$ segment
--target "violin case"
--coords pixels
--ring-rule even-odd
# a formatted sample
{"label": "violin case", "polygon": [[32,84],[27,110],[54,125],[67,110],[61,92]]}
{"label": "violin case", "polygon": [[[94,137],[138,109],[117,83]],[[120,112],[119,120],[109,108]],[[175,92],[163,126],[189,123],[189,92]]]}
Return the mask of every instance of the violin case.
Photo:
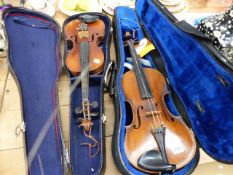
{"label": "violin case", "polygon": [[[125,99],[121,84],[122,76],[128,69],[127,64],[132,64],[125,58],[130,55],[124,47],[124,43],[123,39],[126,31],[136,33],[136,37],[139,41],[146,36],[155,46],[156,50],[151,52],[144,57],[150,62],[152,67],[159,70],[167,79],[167,84],[170,95],[165,100],[170,112],[176,115],[180,114],[184,120],[194,133],[198,145],[211,157],[220,162],[228,164],[233,164],[233,137],[232,133],[233,127],[233,120],[232,116],[233,106],[233,68],[224,56],[219,53],[212,44],[211,40],[184,21],[178,21],[158,0],[137,0],[135,10],[127,7],[119,7],[115,9],[115,15],[113,21],[114,33],[117,59],[113,73],[115,81],[111,84],[110,95],[114,98],[116,117],[113,138],[112,151],[114,159],[120,172],[125,175],[143,175],[145,174],[132,166],[127,159],[124,146],[125,132],[125,127],[131,119],[130,107],[125,103]],[[161,173],[168,174],[180,175],[191,174],[197,166],[199,159],[199,149],[197,149],[196,154],[190,162],[182,168],[170,173]]]}
{"label": "violin case", "polygon": [[[68,151],[64,145],[59,108],[58,89],[58,83],[62,67],[63,60],[60,53],[60,40],[63,35],[62,31],[58,24],[50,17],[41,13],[22,8],[10,8],[5,10],[3,16],[6,34],[9,42],[9,55],[8,57],[10,69],[19,89],[21,99],[22,115],[22,125],[17,130],[17,134],[24,130],[25,138],[25,156],[27,160],[28,175],[39,175],[43,174],[48,175],[66,175],[69,164],[73,175],[99,174],[103,174],[105,169],[105,118],[103,104],[104,78],[110,63],[109,55],[110,35],[110,27],[111,29],[110,19],[105,15],[98,13],[87,13],[92,15],[96,15],[105,23],[105,36],[102,44],[105,60],[103,72],[100,74],[90,76],[90,99],[98,102],[98,116],[95,117],[92,133],[99,142],[99,153],[93,158],[88,158],[88,148],[80,144],[88,141],[78,124],[75,114],[75,109],[81,102],[81,91],[80,82],[77,87],[72,85],[78,77],[72,76],[67,68],[67,73],[69,77],[71,89],[70,102],[70,141]],[[68,22],[78,18],[79,14],[68,18],[64,23],[63,29]],[[67,44],[65,41],[64,58],[66,58],[67,48]]]}
{"label": "violin case", "polygon": [[98,140],[99,144],[99,153],[95,157],[89,158],[88,147],[86,146],[82,146],[82,143],[88,142],[90,140],[84,136],[83,131],[80,127],[77,119],[76,108],[82,106],[81,83],[75,84],[80,81],[80,76],[73,76],[66,66],[66,71],[69,78],[71,92],[70,99],[70,147],[69,151],[70,159],[71,170],[73,175],[94,175],[103,174],[105,169],[105,124],[106,118],[104,114],[104,101],[103,96],[106,83],[104,80],[108,73],[107,73],[110,68],[111,64],[109,53],[110,40],[110,36],[111,22],[108,16],[100,13],[89,12],[71,16],[66,19],[63,25],[64,43],[65,47],[64,52],[64,63],[67,56],[68,50],[70,46],[68,41],[69,39],[66,35],[65,31],[65,27],[68,23],[80,18],[81,15],[94,15],[104,22],[105,26],[105,35],[101,46],[104,53],[104,67],[102,73],[98,74],[89,75],[89,98],[90,102],[97,101],[98,103],[98,108],[94,111],[98,111],[98,115],[92,118],[94,124],[92,128],[92,135]]}
{"label": "violin case", "polygon": [[58,84],[61,67],[60,44],[60,28],[56,22],[46,15],[21,8],[10,8],[4,11],[3,16],[6,34],[9,42],[8,59],[10,70],[17,84],[21,100],[22,118],[23,124],[16,130],[16,134],[21,134],[20,130],[24,132],[25,158],[27,158],[27,162],[28,174],[33,175],[50,174],[63,175],[65,174],[66,164],[64,150],[63,138],[61,130],[58,95]]}

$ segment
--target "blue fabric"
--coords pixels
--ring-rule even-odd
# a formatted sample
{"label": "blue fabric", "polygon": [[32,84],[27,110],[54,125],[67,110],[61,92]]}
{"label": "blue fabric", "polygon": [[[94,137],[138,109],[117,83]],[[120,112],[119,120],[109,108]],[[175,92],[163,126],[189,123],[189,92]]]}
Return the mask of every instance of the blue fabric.
{"label": "blue fabric", "polygon": [[[78,117],[82,117],[82,115],[78,116],[75,112],[75,109],[82,106],[81,102],[82,98],[81,93],[81,85],[79,84],[75,89],[71,95],[70,127],[70,161],[73,175],[84,175],[88,174],[89,175],[94,174],[92,175],[97,175],[103,172],[104,164],[104,159],[105,153],[103,140],[104,134],[102,129],[103,125],[102,119],[103,91],[102,82],[103,76],[103,72],[97,75],[90,75],[89,86],[89,98],[90,102],[97,101],[99,106],[94,112],[98,112],[98,116],[94,117],[92,121],[93,121],[92,134],[98,141],[100,150],[98,154],[93,158],[89,158],[89,148],[80,144],[84,143],[88,143],[91,141],[86,137],[84,136],[83,132],[83,128],[79,127],[77,121]],[[88,13],[89,15],[93,14],[99,16],[99,19],[103,20],[105,27],[105,37],[102,46],[105,57],[105,68],[108,61],[109,55],[109,51],[110,29],[111,25],[110,20],[107,16],[99,13]],[[73,20],[78,19],[81,14],[77,14],[79,15],[74,15],[70,17],[64,22],[64,26],[69,22]],[[70,77],[71,87],[77,77],[71,75],[67,69],[68,74]],[[92,154],[96,153],[96,148],[92,149]]]}
{"label": "blue fabric", "polygon": [[[135,29],[137,32],[136,38],[139,40],[145,37],[141,28],[139,24],[139,21],[136,13],[134,10],[127,7],[118,7],[115,11],[116,33],[118,38],[117,39],[119,50],[120,52],[118,57],[119,61],[118,62],[122,65],[119,65],[120,68],[118,76],[118,80],[117,84],[121,108],[120,115],[121,117],[119,127],[120,125],[120,128],[116,128],[114,129],[119,129],[119,141],[120,153],[119,158],[122,161],[123,165],[130,173],[139,175],[143,175],[146,174],[139,171],[132,166],[131,165],[127,159],[125,152],[124,146],[125,134],[125,128],[126,124],[128,121],[127,111],[129,110],[125,104],[124,94],[122,89],[121,84],[122,77],[125,71],[124,65],[123,65],[126,61],[126,57],[130,56],[129,55],[129,51],[128,53],[127,47],[124,48],[123,38],[126,31],[128,31],[132,34]],[[173,174],[178,175],[183,175],[192,172],[197,163],[199,159],[199,153],[197,150],[197,155],[194,157],[192,161],[183,168],[173,173]],[[167,101],[168,106],[171,112],[175,115],[177,114],[177,111],[170,96],[168,96]],[[144,59],[150,60],[153,64],[151,56],[147,55]],[[155,65],[152,66],[155,68]]]}
{"label": "blue fabric", "polygon": [[[219,64],[198,41],[191,36],[177,28],[159,9],[152,0],[138,0],[136,6],[137,12],[146,30],[163,57],[170,82],[178,95],[182,101],[189,116],[193,130],[201,146],[210,156],[219,161],[227,163],[233,163],[233,136],[232,132],[233,128],[233,92],[233,75]],[[200,105],[203,110],[200,110]]]}
{"label": "blue fabric", "polygon": [[[18,81],[22,97],[21,102],[23,113],[23,118],[26,124],[26,131],[25,135],[26,143],[26,154],[28,155],[32,148],[43,127],[46,123],[50,115],[52,116],[52,124],[48,129],[42,142],[38,149],[33,160],[29,171],[30,175],[53,174],[60,175],[64,174],[62,159],[62,151],[61,136],[59,132],[59,128],[58,109],[55,108],[59,106],[57,103],[57,84],[60,66],[59,59],[59,40],[58,27],[55,22],[42,15],[15,8],[6,13],[4,18],[9,44],[9,61]],[[43,26],[48,26],[49,23],[49,28],[39,28]]]}
{"label": "blue fabric", "polygon": [[[83,128],[79,127],[78,123],[77,121],[78,117],[82,117],[81,115],[79,116],[75,113],[75,109],[82,106],[81,88],[80,84],[72,94],[71,104],[71,108],[70,137],[70,148],[71,146],[70,152],[71,162],[73,173],[74,174],[82,175],[89,174],[99,174],[100,171],[102,166],[102,149],[95,157],[91,158],[89,158],[89,150],[87,146],[83,146],[80,144],[85,143],[89,143],[90,141],[91,140],[84,136],[83,132]],[[90,92],[94,92],[89,94],[89,98],[91,102],[96,100],[100,105],[102,99],[100,98],[101,92],[101,76],[96,77],[90,78]],[[101,130],[102,124],[101,125],[102,120],[99,112],[98,116],[94,117],[92,121],[93,121],[92,134],[98,141],[101,144],[98,146],[101,146],[102,132]],[[95,154],[97,150],[96,147],[92,149],[92,154]],[[98,111],[99,109],[95,110]]]}

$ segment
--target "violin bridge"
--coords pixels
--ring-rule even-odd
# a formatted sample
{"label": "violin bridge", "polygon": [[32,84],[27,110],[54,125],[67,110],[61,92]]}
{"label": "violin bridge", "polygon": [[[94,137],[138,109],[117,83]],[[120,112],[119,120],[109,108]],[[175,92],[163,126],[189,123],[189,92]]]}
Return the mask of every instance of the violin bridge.
{"label": "violin bridge", "polygon": [[157,116],[161,115],[161,111],[149,111],[151,112],[146,112],[146,116],[150,117],[148,116],[155,116],[153,115]]}
{"label": "violin bridge", "polygon": [[80,31],[78,32],[79,38],[88,38],[89,36],[89,35],[88,31]]}

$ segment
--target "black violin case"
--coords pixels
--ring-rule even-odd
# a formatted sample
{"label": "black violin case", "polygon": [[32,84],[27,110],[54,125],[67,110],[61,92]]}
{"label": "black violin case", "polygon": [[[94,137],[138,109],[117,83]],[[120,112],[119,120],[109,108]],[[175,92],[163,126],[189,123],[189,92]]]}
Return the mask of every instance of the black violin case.
{"label": "black violin case", "polygon": [[[87,13],[97,15],[105,23],[105,36],[102,45],[105,58],[105,62],[104,71],[100,74],[90,76],[90,101],[94,100],[98,102],[98,114],[93,121],[94,125],[92,129],[92,133],[99,143],[100,152],[93,158],[88,158],[88,148],[80,144],[88,142],[77,122],[77,117],[75,113],[76,108],[81,105],[81,89],[80,84],[73,86],[73,84],[78,77],[73,76],[67,71],[70,81],[71,90],[70,101],[70,146],[68,154],[63,144],[64,140],[62,134],[60,118],[58,95],[58,83],[60,74],[62,67],[62,62],[60,51],[61,30],[58,24],[50,17],[44,14],[26,9],[20,8],[11,8],[3,12],[3,17],[9,44],[9,57],[8,55],[9,64],[12,74],[18,86],[21,98],[22,115],[24,123],[21,128],[25,130],[25,151],[27,158],[28,173],[31,175],[64,175],[70,162],[72,175],[103,174],[105,167],[105,137],[104,126],[105,118],[103,105],[104,77],[108,68],[109,61],[110,27],[110,19],[105,15],[98,13]],[[70,21],[79,17],[79,14],[68,18],[64,23],[64,27]],[[65,41],[65,55],[64,59],[66,58],[67,44]]]}
{"label": "black violin case", "polygon": [[[9,43],[8,59],[11,72],[18,86],[21,101],[22,119],[24,123],[21,127],[22,131],[25,130],[24,138],[25,148],[25,155],[27,159],[28,174],[33,175],[49,174],[64,175],[65,173],[66,162],[64,158],[64,147],[60,123],[60,118],[58,96],[58,82],[61,69],[60,44],[60,28],[56,22],[46,15],[21,8],[10,8],[4,11],[3,16],[6,33]],[[18,129],[17,133],[20,133]]]}
{"label": "black violin case", "polygon": [[[84,136],[83,130],[79,125],[76,110],[76,108],[82,106],[81,83],[76,83],[80,81],[80,76],[73,76],[70,71],[66,67],[66,71],[70,81],[70,90],[71,88],[70,102],[70,148],[69,152],[70,156],[70,163],[73,175],[94,175],[103,174],[105,169],[105,121],[103,97],[105,85],[104,78],[107,73],[109,69],[110,61],[109,51],[111,22],[109,18],[105,15],[100,13],[83,13],[81,14],[75,15],[68,17],[65,21],[63,25],[64,41],[65,46],[64,53],[64,63],[70,46],[69,43],[69,38],[66,36],[64,28],[68,23],[74,20],[79,19],[81,15],[95,15],[99,17],[99,19],[103,21],[105,25],[105,35],[103,41],[101,44],[102,50],[103,48],[105,62],[103,72],[99,74],[94,75],[90,75],[89,80],[89,98],[90,102],[97,101],[98,103],[98,108],[94,110],[99,114],[92,119],[94,124],[92,128],[92,134],[98,141],[100,150],[96,157],[89,158],[88,146],[82,146],[82,143],[91,142],[88,138]],[[93,151],[95,151],[95,147]]]}
{"label": "black violin case", "polygon": [[[132,166],[127,159],[124,147],[125,127],[130,120],[131,115],[129,106],[125,104],[124,96],[121,84],[122,76],[129,69],[123,64],[132,64],[125,59],[130,55],[124,47],[123,37],[126,31],[136,33],[136,37],[139,41],[145,37],[149,39],[156,46],[156,50],[149,53],[144,58],[151,62],[152,67],[158,69],[166,77],[168,89],[170,93],[169,97],[165,99],[169,110],[175,115],[180,114],[193,131],[195,135],[198,145],[211,157],[220,162],[228,164],[233,164],[233,136],[232,132],[233,128],[233,67],[213,46],[209,38],[199,32],[193,27],[184,21],[178,21],[158,0],[137,0],[135,10],[125,7],[120,7],[116,8],[113,22],[117,59],[114,70],[115,82],[111,84],[111,94],[114,98],[116,115],[115,126],[112,148],[113,156],[119,170],[125,175],[130,175],[134,174],[141,175],[146,174],[139,171]],[[161,173],[164,174],[171,174],[178,175],[191,174],[197,165],[199,160],[199,149],[197,149],[196,156],[183,168],[170,173]]]}

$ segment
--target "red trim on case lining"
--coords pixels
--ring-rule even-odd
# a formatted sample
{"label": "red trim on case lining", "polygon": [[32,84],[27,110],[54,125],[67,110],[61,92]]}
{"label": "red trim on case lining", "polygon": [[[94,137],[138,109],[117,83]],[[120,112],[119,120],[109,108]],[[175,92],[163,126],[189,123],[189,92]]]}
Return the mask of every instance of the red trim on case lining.
{"label": "red trim on case lining", "polygon": [[[16,13],[14,14],[9,14],[9,16],[23,16],[31,18],[37,19],[43,22],[47,23],[51,22],[42,18],[29,15],[25,14]],[[58,32],[58,31],[55,25],[54,24],[50,27],[56,32]]]}
{"label": "red trim on case lining", "polygon": [[55,83],[54,82],[53,95],[54,113],[55,128],[56,134],[56,140],[58,148],[58,155],[60,155],[60,144],[58,142],[59,131],[58,130],[57,112],[56,104],[57,92],[56,94],[57,90],[57,88],[56,84],[57,86],[56,82],[58,81],[59,72],[60,70],[60,66],[58,58],[59,58],[58,47],[56,47],[56,63],[57,67],[56,78],[57,76]]}
{"label": "red trim on case lining", "polygon": [[[56,83],[58,80],[58,76],[60,69],[59,59],[58,59],[59,57],[58,48],[56,45],[56,63],[57,67],[56,78],[57,76],[53,89],[53,108],[54,118],[55,128],[56,136],[56,140],[58,155],[60,155],[60,145],[58,141],[59,132],[58,129],[57,112],[56,105],[56,100],[57,94],[56,87]],[[50,21],[37,17],[25,14],[16,13],[14,14],[9,14],[9,16],[23,16],[31,18],[37,19],[43,22],[47,23],[51,22]],[[55,25],[54,24],[50,27],[56,32],[58,32],[58,31]]]}

